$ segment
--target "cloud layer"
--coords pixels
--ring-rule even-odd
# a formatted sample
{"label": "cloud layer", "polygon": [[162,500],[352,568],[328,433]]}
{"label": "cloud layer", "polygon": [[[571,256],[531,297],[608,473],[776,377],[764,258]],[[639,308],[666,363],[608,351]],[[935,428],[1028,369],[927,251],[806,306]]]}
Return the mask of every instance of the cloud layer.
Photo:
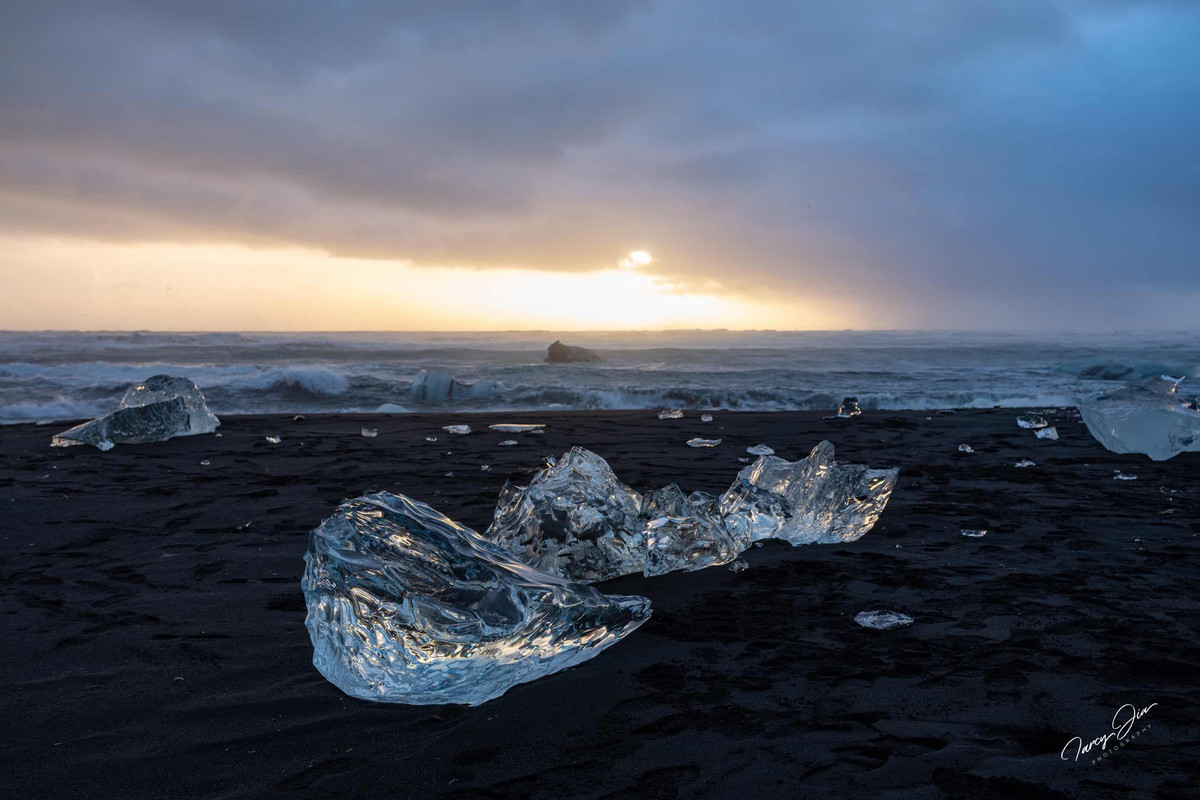
{"label": "cloud layer", "polygon": [[760,2],[465,0],[425,3],[372,0],[293,4],[275,0],[50,0],[4,5],[0,27],[0,230],[125,240],[218,241],[312,246],[338,254],[482,268],[507,266],[576,271],[609,266],[631,248],[651,249],[663,271],[685,288],[716,279],[731,290],[776,296],[856,295],[865,308],[908,302],[914,327],[958,322],[962,308],[977,309],[983,324],[1028,323],[1030,293],[1073,291],[1070,324],[1117,324],[1122,293],[1200,289],[1200,9],[1189,3],[1096,0]]}

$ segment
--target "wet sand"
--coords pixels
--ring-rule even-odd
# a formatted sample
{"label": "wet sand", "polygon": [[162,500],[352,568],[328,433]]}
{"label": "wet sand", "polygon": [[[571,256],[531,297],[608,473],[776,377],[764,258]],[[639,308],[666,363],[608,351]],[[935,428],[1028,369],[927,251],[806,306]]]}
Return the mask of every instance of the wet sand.
{"label": "wet sand", "polygon": [[[585,413],[248,416],[223,418],[222,434],[111,450],[48,448],[49,437],[68,425],[0,427],[0,646],[1,787],[12,797],[680,798],[767,797],[1193,797],[1200,760],[1200,689],[1192,675],[1200,661],[1200,453],[1162,463],[1105,452],[1068,409],[1049,414],[1062,439],[1037,440],[1008,409],[945,414],[873,411],[853,420],[825,420],[820,413],[715,413],[716,421],[658,420],[650,411]],[[721,491],[734,479],[746,446],[765,441],[787,458],[801,457],[822,437],[835,443],[840,458],[902,469],[898,487],[879,525],[856,544],[794,548],[774,541],[745,554],[751,569],[736,575],[725,568],[600,583],[601,590],[648,596],[655,614],[643,627],[589,663],[514,689],[480,708],[382,706],[346,698],[313,669],[299,583],[308,532],[344,498],[375,489],[407,493],[480,530],[487,525],[499,487],[576,443],[597,451],[639,491],[677,482],[686,490]],[[1101,763],[1059,755],[1069,740],[1111,734],[1114,714],[1126,703],[1151,709]],[[857,627],[854,614],[872,608],[901,610],[917,620],[910,628],[882,633]],[[492,422],[547,422],[544,436],[523,436],[486,431]],[[684,446],[692,435],[725,439],[711,451]],[[477,429],[469,436],[449,436],[440,426],[462,422]],[[983,526],[989,534],[965,539],[960,529]],[[359,435],[363,424],[380,429],[373,440]],[[1113,480],[1117,468],[1138,480]]]}

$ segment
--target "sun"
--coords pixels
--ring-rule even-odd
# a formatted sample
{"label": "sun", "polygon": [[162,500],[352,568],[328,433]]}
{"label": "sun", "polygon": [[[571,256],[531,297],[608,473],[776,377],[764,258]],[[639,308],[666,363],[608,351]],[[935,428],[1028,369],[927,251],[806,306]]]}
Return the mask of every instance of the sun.
{"label": "sun", "polygon": [[649,252],[642,250],[637,250],[630,253],[625,257],[619,260],[619,266],[623,269],[635,269],[639,267],[648,265],[653,262],[653,258]]}

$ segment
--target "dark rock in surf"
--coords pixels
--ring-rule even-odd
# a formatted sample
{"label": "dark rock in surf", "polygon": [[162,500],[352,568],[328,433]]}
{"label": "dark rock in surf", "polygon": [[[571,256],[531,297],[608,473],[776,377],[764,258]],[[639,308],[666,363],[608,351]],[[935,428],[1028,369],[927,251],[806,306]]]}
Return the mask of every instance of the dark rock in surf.
{"label": "dark rock in surf", "polygon": [[584,363],[597,362],[601,360],[598,354],[584,347],[564,345],[557,340],[548,347],[546,363],[565,363],[580,362]]}

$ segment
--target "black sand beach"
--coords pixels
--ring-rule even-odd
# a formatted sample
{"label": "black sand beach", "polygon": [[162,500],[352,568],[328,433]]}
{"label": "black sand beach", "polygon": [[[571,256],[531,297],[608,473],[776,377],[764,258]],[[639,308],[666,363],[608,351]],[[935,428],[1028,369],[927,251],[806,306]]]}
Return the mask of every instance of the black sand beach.
{"label": "black sand beach", "polygon": [[[1200,453],[1162,463],[1109,453],[1092,439],[1072,409],[1051,414],[1062,439],[1043,442],[1015,425],[1016,409],[943,413],[878,411],[850,420],[825,420],[820,413],[716,414],[716,421],[658,420],[652,411],[549,414],[227,417],[221,433],[99,452],[91,448],[50,449],[49,436],[68,425],[0,428],[0,623],[0,714],[4,720],[0,794],[12,797],[678,798],[769,797],[1195,797],[1200,763],[1200,568]],[[765,441],[788,459],[800,458],[821,438],[831,439],[842,459],[901,469],[900,482],[880,525],[855,544],[793,548],[775,541],[747,552],[750,569],[737,575],[724,568],[600,584],[602,591],[643,594],[653,601],[653,619],[587,664],[520,687],[479,708],[376,705],[346,698],[313,669],[300,580],[308,532],[343,499],[374,489],[407,493],[482,531],[502,484],[577,443],[606,457],[623,480],[641,491],[676,481],[686,490],[721,491],[734,479],[746,446]],[[1112,733],[1113,717],[1124,704],[1153,708],[1102,762],[1060,756],[1068,740]],[[917,620],[908,628],[883,633],[854,625],[854,614],[873,608],[901,610]],[[490,422],[548,422],[542,437],[487,432]],[[725,439],[712,451],[684,446],[696,434]],[[463,421],[477,430],[469,436],[448,436],[440,426]],[[987,526],[983,539],[963,538],[960,528]],[[377,439],[360,436],[363,424],[380,429]],[[1136,481],[1113,480],[1116,469],[1139,476]]]}

